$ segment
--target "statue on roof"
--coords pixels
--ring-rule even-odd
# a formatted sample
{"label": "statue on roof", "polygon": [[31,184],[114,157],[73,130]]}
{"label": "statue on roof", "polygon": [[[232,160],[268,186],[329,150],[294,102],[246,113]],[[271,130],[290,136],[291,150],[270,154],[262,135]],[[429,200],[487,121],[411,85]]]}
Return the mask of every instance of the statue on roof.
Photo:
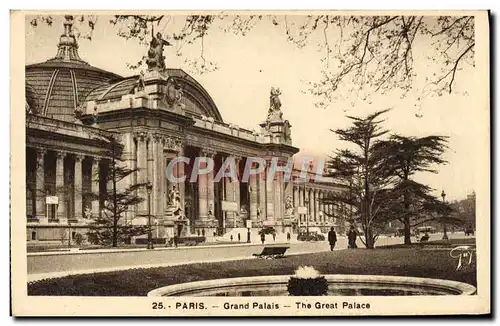
{"label": "statue on roof", "polygon": [[287,120],[285,120],[283,128],[283,136],[285,141],[291,141],[291,125],[289,121]]}
{"label": "statue on roof", "polygon": [[164,46],[170,46],[171,44],[166,40],[162,39],[162,34],[158,32],[155,37],[153,30],[152,31],[152,39],[150,43],[150,47],[148,52],[148,56],[146,60],[147,65],[149,70],[162,70],[166,69],[165,58],[163,55]]}
{"label": "statue on roof", "polygon": [[276,88],[272,87],[270,93],[270,104],[266,121],[269,122],[282,122],[281,102],[279,98],[281,94],[280,88]]}
{"label": "statue on roof", "polygon": [[139,76],[138,80],[137,80],[134,90],[135,94],[136,93],[144,91],[145,87],[145,75],[143,70],[141,70]]}

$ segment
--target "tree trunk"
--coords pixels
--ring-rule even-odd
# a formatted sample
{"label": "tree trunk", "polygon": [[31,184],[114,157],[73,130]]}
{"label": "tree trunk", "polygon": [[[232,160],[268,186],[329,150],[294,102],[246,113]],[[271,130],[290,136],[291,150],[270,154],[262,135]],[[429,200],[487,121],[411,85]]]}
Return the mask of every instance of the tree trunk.
{"label": "tree trunk", "polygon": [[404,244],[411,244],[411,231],[409,217],[405,217],[404,222]]}
{"label": "tree trunk", "polygon": [[373,233],[371,229],[372,228],[367,228],[366,232],[365,233],[366,248],[369,249],[374,249],[374,240]]}
{"label": "tree trunk", "polygon": [[[405,190],[403,201],[404,199],[404,244],[411,244],[411,236],[410,217],[410,201],[408,195],[408,194]],[[408,174],[406,173],[405,173],[405,179],[407,182],[408,178]]]}

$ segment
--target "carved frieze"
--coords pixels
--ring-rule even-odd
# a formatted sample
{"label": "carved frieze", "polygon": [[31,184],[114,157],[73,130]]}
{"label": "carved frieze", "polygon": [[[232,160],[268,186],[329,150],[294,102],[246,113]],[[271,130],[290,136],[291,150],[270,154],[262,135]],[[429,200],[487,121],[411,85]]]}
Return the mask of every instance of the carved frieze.
{"label": "carved frieze", "polygon": [[181,139],[174,137],[170,136],[167,136],[163,137],[163,149],[167,151],[178,152],[180,152],[181,151],[183,147],[183,143]]}

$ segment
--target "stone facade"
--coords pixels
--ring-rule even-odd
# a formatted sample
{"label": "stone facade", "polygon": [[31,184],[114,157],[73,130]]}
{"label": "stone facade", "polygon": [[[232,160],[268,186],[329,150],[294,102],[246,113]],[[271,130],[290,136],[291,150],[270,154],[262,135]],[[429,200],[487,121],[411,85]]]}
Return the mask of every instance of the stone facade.
{"label": "stone facade", "polygon": [[[149,183],[152,187],[151,195],[143,188],[137,190],[138,196],[148,200],[128,209],[120,223],[143,224],[149,209],[153,218],[157,237],[190,234],[221,235],[235,228],[273,226],[280,232],[298,232],[306,225],[325,233],[327,227],[335,225],[335,219],[325,217],[335,215],[335,205],[322,205],[320,198],[339,188],[333,183],[295,183],[295,176],[287,183],[283,172],[278,172],[271,181],[268,177],[272,160],[277,157],[281,165],[300,150],[292,145],[291,123],[282,117],[279,89],[272,89],[268,117],[261,125],[258,132],[224,122],[215,104],[206,91],[192,77],[177,69],[151,69],[139,75],[103,83],[99,81],[91,91],[83,92],[74,85],[88,85],[93,80],[81,80],[74,76],[85,75],[85,69],[95,75],[96,69],[83,62],[76,51],[76,43],[71,36],[71,24],[67,22],[57,53],[73,53],[73,56],[56,57],[43,64],[27,66],[27,88],[36,90],[27,95],[27,150],[27,236],[30,241],[73,239],[76,232],[84,233],[92,219],[102,213],[104,202],[96,198],[87,198],[82,194],[104,192],[111,186],[105,182],[111,158],[105,153],[110,135],[118,139],[123,147],[120,163],[137,171],[118,184],[118,188],[140,183]],[[73,96],[64,103],[64,115],[58,116],[57,107],[50,103],[54,80],[69,65],[71,69]],[[201,175],[193,182],[189,181],[197,156],[213,159],[215,169],[211,173]],[[250,157],[263,158],[267,163],[263,172],[243,182],[242,176]],[[237,175],[236,179],[226,176],[214,183],[217,171],[228,158],[234,158]],[[179,157],[189,157],[190,163],[174,165],[174,176],[189,176],[185,182],[171,182],[166,176],[168,163]],[[48,86],[32,87],[46,76],[50,76]],[[299,206],[308,206],[308,217],[296,213]],[[223,211],[223,202],[231,202],[236,209]],[[68,119],[67,113],[72,108],[75,113],[73,119]],[[174,206],[170,197],[174,193],[179,197]],[[52,109],[50,117],[44,114],[48,107]],[[106,77],[115,76],[111,73],[102,72]]]}

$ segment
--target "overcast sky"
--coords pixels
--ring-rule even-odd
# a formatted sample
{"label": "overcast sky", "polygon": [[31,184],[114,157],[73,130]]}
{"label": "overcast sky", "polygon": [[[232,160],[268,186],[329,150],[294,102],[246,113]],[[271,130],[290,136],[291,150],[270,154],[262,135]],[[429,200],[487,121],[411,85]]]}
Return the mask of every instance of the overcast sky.
{"label": "overcast sky", "polygon": [[[199,75],[194,73],[183,60],[199,58],[200,49],[198,44],[183,46],[183,57],[174,56],[176,45],[166,49],[167,67],[184,69],[200,82],[213,98],[226,122],[234,123],[248,129],[259,129],[258,124],[265,120],[269,102],[269,91],[272,86],[281,88],[282,94],[281,99],[284,118],[291,122],[293,145],[301,149],[301,153],[325,156],[331,153],[334,149],[345,145],[329,130],[348,126],[349,122],[345,117],[345,113],[361,116],[380,109],[391,108],[385,126],[395,132],[410,136],[420,136],[436,134],[450,137],[450,148],[444,157],[450,164],[438,167],[439,174],[418,175],[417,179],[436,189],[435,195],[439,195],[443,188],[450,199],[463,198],[474,189],[475,145],[477,141],[476,128],[488,128],[488,126],[478,126],[475,117],[475,94],[472,87],[478,81],[474,69],[468,68],[457,75],[456,94],[427,99],[422,102],[421,111],[414,108],[419,92],[412,92],[403,100],[399,95],[373,96],[370,102],[364,102],[353,94],[343,94],[348,100],[339,100],[332,103],[326,109],[316,108],[313,104],[316,98],[306,92],[304,81],[317,81],[320,77],[321,55],[316,46],[312,45],[300,49],[288,42],[281,26],[273,27],[266,21],[258,24],[244,37],[225,32],[217,28],[211,29],[204,42],[204,54],[208,60],[217,62],[219,70]],[[132,40],[128,41],[116,35],[117,29],[108,23],[110,17],[99,17],[92,40],[79,40],[79,56],[94,66],[125,76],[136,74],[127,67],[126,63],[136,63],[147,51],[147,47]],[[56,17],[52,27],[40,24],[35,29],[26,22],[26,63],[30,64],[47,60],[56,54],[58,39],[63,30],[61,17]],[[414,52],[417,58],[430,50],[424,41],[414,44]],[[183,22],[179,18],[171,20],[167,28],[174,28]],[[424,73],[426,65],[420,62],[415,71]],[[468,96],[463,95],[463,91],[468,91]]]}

